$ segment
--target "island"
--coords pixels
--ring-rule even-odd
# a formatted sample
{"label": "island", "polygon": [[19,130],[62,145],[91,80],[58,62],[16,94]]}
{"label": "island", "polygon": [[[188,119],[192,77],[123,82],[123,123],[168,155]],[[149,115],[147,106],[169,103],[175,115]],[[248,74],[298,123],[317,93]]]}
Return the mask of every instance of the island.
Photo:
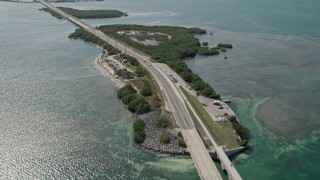
{"label": "island", "polygon": [[[185,82],[187,89],[181,87],[181,90],[190,102],[196,113],[210,130],[210,134],[221,144],[227,149],[236,149],[247,146],[250,135],[250,130],[243,126],[229,107],[220,99],[220,95],[207,83],[202,80],[197,74],[193,73],[183,61],[184,58],[193,57],[197,55],[218,55],[229,49],[233,48],[231,44],[220,43],[213,47],[209,48],[207,43],[201,43],[194,35],[205,34],[205,30],[198,28],[189,28],[173,26],[154,26],[132,25],[107,25],[98,27],[101,31],[116,39],[149,55],[156,62],[164,63],[175,72],[169,74],[171,81]],[[79,38],[98,45],[104,49],[102,56],[98,60],[100,65],[112,67],[112,75],[126,84],[118,91],[117,96],[124,104],[128,110],[137,115],[133,127],[134,131],[133,136],[134,141],[140,146],[158,152],[174,154],[186,154],[186,144],[175,122],[171,113],[166,110],[160,88],[153,78],[143,66],[135,58],[124,53],[92,34],[80,28],[68,36],[73,39]],[[209,149],[213,146],[206,137],[204,130],[197,121],[194,113],[189,108],[188,110],[199,133],[207,148]],[[206,111],[209,106],[221,114],[223,108],[228,109],[230,113],[226,113],[216,118],[219,121],[214,121],[211,114]],[[201,104],[198,99],[198,96],[210,101],[214,100],[215,104]],[[181,81],[178,77],[182,77]]]}
{"label": "island", "polygon": [[[87,18],[113,18],[127,16],[129,15],[125,12],[124,12],[117,10],[81,10],[65,7],[56,7],[58,8],[66,13],[71,15],[80,19]],[[60,14],[55,12],[48,8],[41,8],[43,9],[38,9],[47,12],[48,12],[53,16],[59,19],[61,19],[63,18]]]}

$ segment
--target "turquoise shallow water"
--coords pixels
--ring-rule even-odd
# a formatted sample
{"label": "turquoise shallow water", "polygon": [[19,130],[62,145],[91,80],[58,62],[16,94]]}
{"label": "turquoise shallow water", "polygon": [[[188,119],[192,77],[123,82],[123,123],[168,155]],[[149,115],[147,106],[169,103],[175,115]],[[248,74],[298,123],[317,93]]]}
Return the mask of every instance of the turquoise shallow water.
{"label": "turquoise shallow water", "polygon": [[[69,41],[66,36],[74,30],[75,26],[66,21],[53,18],[48,14],[36,10],[43,6],[36,4],[21,4],[0,2],[0,47],[1,109],[0,113],[1,125],[1,156],[0,177],[11,179],[34,177],[41,178],[64,178],[81,177],[85,179],[129,179],[133,177],[137,179],[198,179],[197,173],[189,158],[158,157],[140,150],[130,144],[130,129],[127,121],[130,116],[115,97],[116,88],[112,82],[104,78],[94,67],[92,61],[101,52],[98,48],[80,41]],[[317,179],[319,168],[319,108],[320,96],[318,91],[320,78],[320,43],[317,39],[320,27],[318,9],[320,5],[319,1],[240,1],[231,0],[225,1],[196,1],[186,0],[168,1],[140,0],[136,1],[122,0],[107,0],[103,2],[75,3],[64,3],[56,5],[73,7],[81,9],[117,9],[129,12],[128,18],[85,20],[94,25],[121,23],[134,23],[152,25],[170,25],[195,26],[205,28],[214,35],[199,36],[201,41],[208,41],[212,46],[220,42],[230,42],[236,47],[223,55],[212,57],[197,57],[186,61],[190,68],[196,72],[222,94],[234,100],[233,106],[241,120],[252,132],[252,149],[232,159],[244,179]]]}

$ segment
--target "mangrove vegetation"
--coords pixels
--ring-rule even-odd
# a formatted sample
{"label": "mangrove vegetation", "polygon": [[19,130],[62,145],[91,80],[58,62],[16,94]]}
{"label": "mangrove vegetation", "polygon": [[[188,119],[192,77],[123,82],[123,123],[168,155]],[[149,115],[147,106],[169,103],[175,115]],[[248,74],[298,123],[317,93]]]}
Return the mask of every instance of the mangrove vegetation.
{"label": "mangrove vegetation", "polygon": [[220,43],[216,46],[222,48],[229,48],[230,49],[234,47],[230,44],[224,44]]}
{"label": "mangrove vegetation", "polygon": [[84,40],[84,41],[93,43],[98,45],[104,49],[107,50],[108,54],[109,55],[113,55],[121,53],[122,52],[118,49],[112,46],[108,43],[91,33],[84,30],[85,29],[79,28],[74,31],[76,32],[71,33],[68,37],[68,38],[73,39],[79,39],[77,38]]}
{"label": "mangrove vegetation", "polygon": [[145,124],[143,120],[139,119],[137,119],[133,124],[133,137],[134,141],[138,144],[141,144],[144,140],[146,135],[145,134],[145,130],[144,128]]}
{"label": "mangrove vegetation", "polygon": [[242,125],[237,119],[236,116],[231,116],[227,119],[232,123],[232,126],[233,128],[240,137],[241,138],[240,145],[242,146],[246,146],[250,137],[250,130]]}
{"label": "mangrove vegetation", "polygon": [[[85,18],[114,18],[118,17],[127,16],[128,14],[124,12],[117,10],[81,10],[65,7],[56,7],[68,14],[80,19]],[[61,19],[64,17],[48,8],[43,8],[39,10],[42,10],[48,12],[53,16],[59,19]]]}

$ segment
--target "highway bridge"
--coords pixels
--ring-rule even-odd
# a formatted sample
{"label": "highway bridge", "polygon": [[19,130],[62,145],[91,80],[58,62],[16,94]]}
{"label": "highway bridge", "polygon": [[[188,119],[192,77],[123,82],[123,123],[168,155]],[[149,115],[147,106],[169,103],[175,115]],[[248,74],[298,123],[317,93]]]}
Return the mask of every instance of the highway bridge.
{"label": "highway bridge", "polygon": [[[150,58],[146,55],[141,53],[133,48],[126,45],[108,36],[99,30],[82,21],[77,18],[70,15],[55,7],[47,2],[42,0],[38,0],[38,1],[52,10],[58,13],[70,21],[107,42],[111,45],[115,47],[129,55],[134,57],[148,70],[158,83],[164,97],[166,104],[172,112],[177,124],[180,128],[188,149],[201,179],[212,180],[218,180],[222,179],[221,175],[212,160],[207,150],[195,128],[186,106],[185,100],[183,96],[168,77],[157,66],[150,62]],[[215,150],[222,165],[223,169],[227,171],[230,180],[240,180],[242,179],[226,155],[221,146],[219,146],[214,142],[213,138],[209,136],[210,140],[213,141]]]}

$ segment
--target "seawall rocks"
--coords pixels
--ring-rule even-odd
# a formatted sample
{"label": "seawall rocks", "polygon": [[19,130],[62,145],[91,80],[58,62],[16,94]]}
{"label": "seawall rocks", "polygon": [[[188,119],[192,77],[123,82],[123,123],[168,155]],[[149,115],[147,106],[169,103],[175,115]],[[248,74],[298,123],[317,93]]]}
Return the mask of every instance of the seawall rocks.
{"label": "seawall rocks", "polygon": [[[151,112],[140,115],[139,118],[143,120],[145,123],[145,132],[146,136],[144,142],[140,145],[144,148],[157,152],[169,154],[179,155],[183,155],[187,154],[186,149],[187,148],[180,147],[178,144],[179,137],[167,131],[166,129],[158,128],[155,123],[156,118],[161,114],[161,110],[156,110]],[[169,144],[164,144],[160,143],[160,137],[162,136],[166,136],[170,138],[171,140]]]}

